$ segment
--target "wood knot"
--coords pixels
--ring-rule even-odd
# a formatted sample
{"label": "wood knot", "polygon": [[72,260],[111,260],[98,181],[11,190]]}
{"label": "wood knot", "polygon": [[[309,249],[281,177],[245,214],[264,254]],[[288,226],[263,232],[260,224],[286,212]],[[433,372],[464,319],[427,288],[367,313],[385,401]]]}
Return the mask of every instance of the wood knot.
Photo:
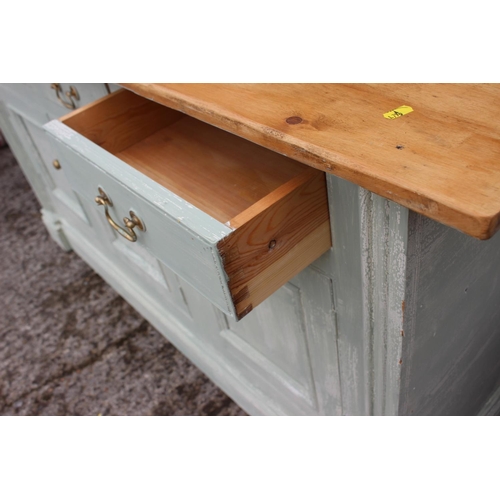
{"label": "wood knot", "polygon": [[275,248],[276,244],[276,240],[271,240],[269,243],[268,248],[271,250]]}
{"label": "wood knot", "polygon": [[293,125],[301,123],[303,121],[301,117],[297,116],[292,116],[286,119],[286,123]]}

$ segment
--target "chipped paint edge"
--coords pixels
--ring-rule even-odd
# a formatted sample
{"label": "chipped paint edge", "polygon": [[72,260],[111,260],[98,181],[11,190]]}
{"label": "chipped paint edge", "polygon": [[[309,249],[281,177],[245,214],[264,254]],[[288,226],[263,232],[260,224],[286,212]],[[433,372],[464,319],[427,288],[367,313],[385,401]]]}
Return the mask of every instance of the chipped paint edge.
{"label": "chipped paint edge", "polygon": [[398,415],[400,390],[403,317],[406,276],[408,218],[408,209],[333,175],[327,175],[333,245],[333,266],[335,302],[337,321],[340,375],[343,411],[343,415]]}

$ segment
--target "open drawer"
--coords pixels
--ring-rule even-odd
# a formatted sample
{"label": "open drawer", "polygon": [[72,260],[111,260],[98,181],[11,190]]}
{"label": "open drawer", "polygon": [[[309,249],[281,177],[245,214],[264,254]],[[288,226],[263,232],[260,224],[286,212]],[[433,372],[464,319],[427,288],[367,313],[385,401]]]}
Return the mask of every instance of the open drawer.
{"label": "open drawer", "polygon": [[60,162],[74,190],[87,199],[96,199],[96,207],[116,231],[136,245],[143,245],[154,256],[191,284],[225,313],[240,319],[290,279],[331,247],[331,242],[325,174],[193,118],[125,90],[121,90],[45,125],[57,148]]}

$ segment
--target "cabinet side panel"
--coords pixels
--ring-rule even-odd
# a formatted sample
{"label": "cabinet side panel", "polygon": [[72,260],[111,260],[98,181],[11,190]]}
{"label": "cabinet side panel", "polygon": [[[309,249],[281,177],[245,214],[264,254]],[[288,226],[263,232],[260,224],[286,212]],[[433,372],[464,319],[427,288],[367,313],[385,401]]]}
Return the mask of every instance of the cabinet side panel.
{"label": "cabinet side panel", "polygon": [[411,212],[409,232],[404,340],[402,362],[402,392],[400,402],[400,413],[414,415],[476,415],[495,388],[500,376],[500,273],[498,265],[500,261],[500,238],[499,234],[487,241],[480,241],[417,214]]}
{"label": "cabinet side panel", "polygon": [[339,365],[342,396],[342,413],[348,415],[394,415],[398,412],[400,385],[400,362],[402,338],[408,211],[403,207],[332,175],[327,175],[332,233],[332,263],[338,338]]}

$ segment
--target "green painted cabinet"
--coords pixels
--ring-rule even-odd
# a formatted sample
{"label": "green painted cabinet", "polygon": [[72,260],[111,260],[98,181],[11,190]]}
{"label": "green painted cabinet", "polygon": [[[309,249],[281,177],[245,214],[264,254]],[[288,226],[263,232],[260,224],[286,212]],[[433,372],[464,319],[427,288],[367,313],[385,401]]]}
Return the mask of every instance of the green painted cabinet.
{"label": "green painted cabinet", "polygon": [[[327,175],[332,248],[304,269],[241,320],[237,322],[204,296],[214,276],[208,274],[201,280],[187,280],[159,254],[141,241],[130,243],[107,223],[104,213],[91,196],[74,187],[71,171],[80,160],[45,131],[44,125],[67,112],[49,84],[0,85],[0,126],[42,206],[43,219],[52,237],[65,249],[73,249],[163,334],[250,414],[287,415],[365,415],[472,414],[497,412],[496,388],[500,378],[500,365],[497,354],[500,341],[500,277],[495,265],[500,250],[500,236],[482,243],[332,175]],[[172,194],[151,180],[140,185],[111,167],[105,155],[89,159],[100,168],[86,172],[97,188],[102,182],[103,167],[112,180],[131,191],[142,189],[142,196],[152,204],[168,203]],[[78,91],[78,107],[106,95],[109,87],[103,84],[60,84],[65,93],[73,85]],[[192,220],[207,232],[207,220]],[[187,252],[185,267],[197,261]],[[121,195],[116,194],[116,203],[120,207]],[[62,168],[53,168],[54,159]]]}

